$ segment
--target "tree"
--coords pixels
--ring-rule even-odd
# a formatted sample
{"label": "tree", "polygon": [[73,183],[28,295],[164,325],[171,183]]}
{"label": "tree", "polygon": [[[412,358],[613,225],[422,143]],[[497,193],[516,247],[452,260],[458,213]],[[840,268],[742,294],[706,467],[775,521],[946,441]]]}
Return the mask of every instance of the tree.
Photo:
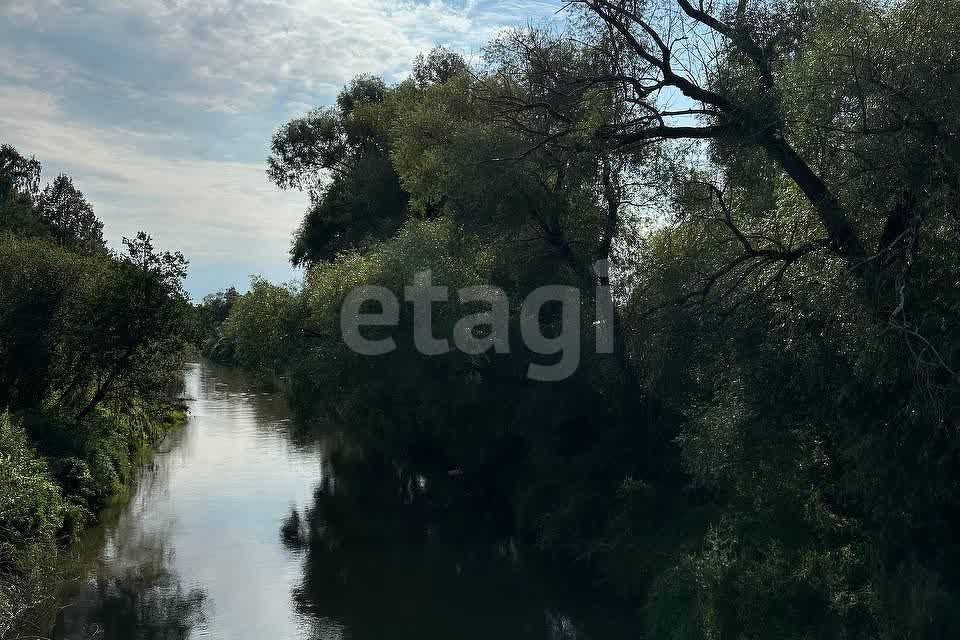
{"label": "tree", "polygon": [[203,298],[202,305],[209,313],[214,323],[221,324],[226,320],[229,315],[232,308],[241,296],[235,287],[231,286],[225,291],[220,291],[214,294],[209,294]]}
{"label": "tree", "polygon": [[35,197],[39,192],[41,168],[40,162],[33,158],[27,159],[19,154],[14,147],[4,144],[0,148],[0,201],[5,201],[17,194],[21,194]]}
{"label": "tree", "polygon": [[388,129],[392,122],[390,92],[380,78],[362,76],[357,78],[338,96],[336,108],[317,109],[286,124],[273,136],[268,175],[281,189],[295,188],[309,193],[311,204],[291,248],[291,260],[296,265],[306,265],[332,259],[340,252],[392,235],[405,217],[406,195],[391,164],[389,156]]}
{"label": "tree", "polygon": [[124,392],[145,397],[155,397],[165,392],[165,388],[158,389],[150,372],[161,371],[181,354],[185,340],[188,298],[184,286],[188,263],[181,252],[155,251],[151,237],[144,232],[139,232],[136,237],[122,239],[127,251],[118,262],[105,302],[106,310],[110,311],[108,330],[97,334],[100,338],[95,359],[96,381],[89,396],[76,416],[76,422],[81,422],[118,388],[122,380]]}
{"label": "tree", "polygon": [[107,246],[102,234],[103,224],[95,215],[92,206],[87,202],[82,193],[75,188],[72,179],[62,173],[50,184],[46,186],[38,198],[37,206],[39,219],[49,227],[54,240],[64,245],[78,250],[90,252],[104,251]]}
{"label": "tree", "polygon": [[24,158],[12,146],[3,144],[0,148],[0,231],[9,231],[22,234],[41,235],[46,231],[34,214],[34,203],[39,194],[39,187],[41,175],[41,165],[37,160]]}
{"label": "tree", "polygon": [[237,298],[222,329],[224,342],[229,343],[229,350],[234,363],[269,377],[285,374],[287,366],[299,356],[303,346],[301,332],[305,315],[299,300],[297,289],[293,286],[275,286],[259,278],[252,278],[249,292]]}
{"label": "tree", "polygon": [[432,86],[444,84],[457,77],[469,74],[470,70],[462,56],[443,47],[435,47],[426,56],[419,54],[414,61],[411,77],[419,88],[426,88]]}
{"label": "tree", "polygon": [[[632,116],[603,122],[594,135],[628,163],[653,162],[652,150],[670,155],[672,168],[653,190],[664,212],[655,230],[646,235],[633,267],[640,276],[624,313],[644,389],[680,417],[673,426],[692,483],[704,489],[722,514],[703,538],[703,548],[661,576],[651,593],[651,636],[673,633],[675,637],[793,635],[820,637],[897,636],[956,633],[956,586],[940,575],[958,556],[946,523],[956,522],[955,473],[958,341],[952,317],[960,306],[946,273],[956,273],[959,255],[946,244],[956,237],[956,116],[950,108],[958,76],[949,63],[959,15],[925,3],[821,2],[585,2],[583,41],[605,55],[617,73],[581,77],[568,92],[584,103],[578,87],[607,86]],[[559,131],[565,121],[531,100],[521,106],[549,118]],[[677,618],[695,622],[676,631]]]}
{"label": "tree", "polygon": [[[592,89],[604,86],[622,106],[595,134],[624,156],[671,141],[712,141],[711,153],[721,162],[743,150],[738,167],[745,172],[763,166],[763,175],[786,180],[784,186],[806,201],[808,214],[789,223],[730,219],[728,237],[741,244],[744,255],[716,278],[735,279],[745,272],[761,271],[764,282],[776,281],[780,272],[811,251],[828,252],[872,291],[865,295],[881,303],[885,313],[899,307],[894,281],[900,265],[912,260],[916,245],[906,240],[917,237],[926,216],[914,210],[953,196],[955,157],[952,117],[946,109],[951,91],[947,82],[932,96],[927,79],[953,80],[955,74],[944,61],[931,54],[956,26],[949,20],[933,28],[939,14],[924,3],[908,2],[894,11],[872,2],[775,3],[606,0],[573,2],[585,10],[585,39],[604,63],[560,90],[549,83],[549,75],[534,86],[542,95],[558,95],[575,104],[588,100]],[[930,157],[916,157],[919,169],[905,174],[876,161],[879,144],[889,144],[910,158],[931,144],[938,151]],[[528,99],[521,102],[522,110],[550,118],[559,130],[543,129],[539,144],[573,132],[561,130],[568,116],[546,102]],[[722,208],[715,195],[724,191],[725,177],[715,167],[708,178],[715,188],[712,211]],[[821,56],[834,56],[836,64],[827,75],[822,75]],[[935,201],[923,194],[927,184],[939,184]],[[868,194],[865,183],[879,181],[885,188]],[[930,101],[922,108],[909,95],[922,95]],[[860,196],[871,203],[868,209],[860,205]],[[696,164],[696,150],[686,154]]]}

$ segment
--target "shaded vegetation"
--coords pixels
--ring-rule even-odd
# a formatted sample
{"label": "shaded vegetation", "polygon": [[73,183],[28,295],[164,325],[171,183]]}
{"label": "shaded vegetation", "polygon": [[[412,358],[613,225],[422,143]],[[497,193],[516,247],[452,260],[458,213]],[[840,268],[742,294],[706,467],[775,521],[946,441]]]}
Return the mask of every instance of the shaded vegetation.
{"label": "shaded vegetation", "polygon": [[58,547],[72,539],[112,498],[123,491],[138,456],[184,416],[177,397],[182,378],[182,357],[192,313],[183,286],[187,263],[181,254],[157,251],[145,232],[124,241],[124,252],[109,251],[102,235],[103,225],[70,178],[62,175],[41,190],[41,164],[4,145],[0,150],[0,637],[18,617],[38,603],[53,582],[49,573]]}
{"label": "shaded vegetation", "polygon": [[[530,29],[500,34],[474,69],[443,50],[419,60],[411,78],[393,86],[363,76],[346,88],[335,108],[294,120],[275,134],[268,172],[280,187],[306,189],[313,202],[293,243],[292,261],[308,268],[301,287],[280,287],[259,281],[235,303],[221,333],[239,364],[289,375],[296,402],[338,427],[376,443],[410,477],[450,477],[508,500],[519,537],[547,554],[581,566],[608,588],[632,598],[643,617],[642,635],[654,638],[941,638],[958,634],[958,496],[958,355],[958,67],[959,10],[947,2],[852,0],[745,2],[586,0],[570,3],[568,32]],[[384,357],[361,357],[348,350],[339,333],[343,300],[356,285],[383,285],[398,293],[425,269],[443,287],[495,284],[509,294],[511,352],[418,354],[409,305],[401,305],[399,327],[368,327],[367,338],[393,336],[398,348]],[[520,299],[542,284],[572,285],[581,290],[581,365],[571,378],[547,385],[527,379],[527,364],[544,360],[519,342]],[[454,298],[434,306],[433,336],[452,336],[462,316],[486,309]],[[592,351],[594,330],[611,323],[615,353]],[[611,285],[616,308],[610,318],[594,312]],[[559,332],[560,317],[547,311],[539,321]],[[610,276],[593,268],[597,260],[611,260]]]}

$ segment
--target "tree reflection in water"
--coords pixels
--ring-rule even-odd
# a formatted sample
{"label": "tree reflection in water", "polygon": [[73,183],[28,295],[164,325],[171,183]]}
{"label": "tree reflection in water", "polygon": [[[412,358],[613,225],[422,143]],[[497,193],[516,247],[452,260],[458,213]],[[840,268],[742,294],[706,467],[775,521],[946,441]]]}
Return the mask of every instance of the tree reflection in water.
{"label": "tree reflection in water", "polygon": [[[487,503],[473,501],[468,513],[452,512],[443,496],[450,486],[426,486],[424,479],[406,477],[391,466],[375,460],[333,456],[325,466],[325,475],[304,518],[307,534],[303,581],[293,594],[298,612],[308,620],[312,639],[399,640],[503,639],[564,640],[629,637],[633,627],[620,621],[619,629],[585,624],[606,618],[597,607],[583,602],[585,588],[573,585],[563,594],[563,581],[550,580],[532,570],[520,559],[503,518]],[[578,608],[581,615],[569,617],[560,612]]]}
{"label": "tree reflection in water", "polygon": [[133,535],[131,531],[117,531],[106,543],[108,561],[99,560],[95,577],[79,581],[66,599],[66,604],[58,613],[52,638],[67,640],[184,640],[206,626],[206,593],[199,587],[185,587],[171,569],[172,555],[167,549],[163,535]]}

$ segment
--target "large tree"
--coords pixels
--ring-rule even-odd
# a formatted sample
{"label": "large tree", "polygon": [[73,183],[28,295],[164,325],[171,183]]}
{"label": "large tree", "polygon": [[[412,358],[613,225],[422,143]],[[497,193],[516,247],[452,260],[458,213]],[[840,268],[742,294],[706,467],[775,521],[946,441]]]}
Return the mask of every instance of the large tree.
{"label": "large tree", "polygon": [[280,188],[293,188],[308,192],[311,204],[295,237],[291,251],[291,261],[297,265],[306,265],[332,259],[339,253],[392,235],[404,218],[407,197],[390,162],[389,131],[392,121],[390,90],[378,77],[362,76],[354,80],[338,97],[336,107],[317,109],[284,125],[273,137],[268,175]]}
{"label": "large tree", "polygon": [[38,216],[49,228],[51,234],[56,241],[68,247],[83,251],[92,252],[105,250],[106,244],[102,234],[103,224],[94,213],[93,208],[85,198],[82,192],[76,189],[71,178],[61,174],[40,193],[37,204]]}

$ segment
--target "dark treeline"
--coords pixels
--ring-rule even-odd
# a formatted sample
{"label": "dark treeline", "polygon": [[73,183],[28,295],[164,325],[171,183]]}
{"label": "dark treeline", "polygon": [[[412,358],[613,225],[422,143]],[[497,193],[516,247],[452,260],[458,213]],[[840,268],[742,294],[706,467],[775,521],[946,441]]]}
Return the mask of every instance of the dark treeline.
{"label": "dark treeline", "polygon": [[126,484],[139,454],[184,416],[177,398],[182,381],[182,357],[195,320],[183,285],[187,264],[181,254],[157,251],[145,232],[125,241],[122,253],[109,250],[102,235],[103,224],[69,177],[61,175],[41,189],[41,164],[6,145],[0,147],[0,638],[27,611],[39,604],[56,582],[50,571],[59,548],[75,537]]}
{"label": "dark treeline", "polygon": [[[958,246],[960,11],[953,3],[865,0],[746,2],[588,0],[569,3],[565,32],[529,28],[498,35],[475,65],[441,49],[417,61],[411,78],[394,85],[363,75],[347,86],[334,104],[291,121],[274,135],[268,173],[279,186],[308,192],[311,204],[292,243],[292,262],[306,268],[303,284],[280,286],[257,280],[248,294],[212,296],[205,304],[218,354],[240,365],[288,376],[297,403],[378,449],[408,475],[449,476],[508,500],[521,539],[550,556],[576,565],[636,605],[648,638],[944,638],[960,632],[960,471],[958,423]],[[398,349],[381,357],[361,357],[348,350],[340,334],[341,303],[354,286],[377,284],[398,292],[429,268],[434,283],[452,288],[494,283],[509,295],[511,352],[417,354],[410,305],[401,302],[399,326],[365,328],[366,337],[394,336]],[[547,283],[580,288],[582,357],[577,373],[558,383],[535,383],[526,377],[529,362],[552,363],[519,344],[520,303],[531,290]],[[434,307],[433,336],[452,337],[459,319],[486,307],[453,298]],[[616,353],[598,356],[593,349],[594,327],[611,321]],[[612,284],[616,303],[612,320],[594,315],[597,287]],[[591,268],[609,258],[612,283]],[[562,331],[559,314],[546,313],[539,319]]]}

